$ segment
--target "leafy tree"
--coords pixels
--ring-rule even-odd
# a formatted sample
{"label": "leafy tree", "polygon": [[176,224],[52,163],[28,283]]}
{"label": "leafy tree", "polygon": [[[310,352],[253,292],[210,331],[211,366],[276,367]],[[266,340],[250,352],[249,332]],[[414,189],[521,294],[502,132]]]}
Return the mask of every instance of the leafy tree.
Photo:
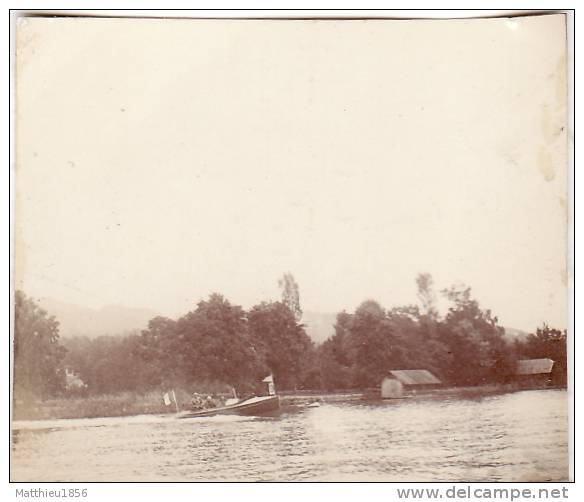
{"label": "leafy tree", "polygon": [[427,314],[423,314],[417,306],[395,308],[388,311],[387,316],[398,344],[401,348],[401,366],[389,369],[427,369],[442,379],[451,363],[451,354],[448,346],[439,339],[437,328],[439,322],[435,319],[430,319]]}
{"label": "leafy tree", "polygon": [[433,289],[433,277],[428,273],[421,273],[416,277],[417,293],[419,299],[422,306],[422,311],[424,315],[431,319],[437,319],[438,313],[436,306],[436,295]]}
{"label": "leafy tree", "polygon": [[468,287],[452,287],[442,292],[450,302],[450,308],[443,318],[438,313],[432,278],[429,274],[419,274],[416,280],[420,305],[406,305],[387,310],[373,300],[364,301],[353,313],[341,312],[337,316],[333,335],[316,349],[300,322],[302,314],[297,283],[289,272],[281,278],[282,300],[278,302],[263,302],[246,312],[217,293],[198,303],[196,308],[177,320],[155,317],[141,333],[120,337],[78,338],[65,341],[68,352],[63,361],[63,349],[58,342],[58,323],[21,294],[17,294],[17,323],[15,335],[15,382],[22,386],[48,395],[62,387],[63,363],[80,375],[92,394],[126,390],[139,391],[172,386],[195,389],[197,385],[234,386],[240,394],[254,391],[253,384],[272,372],[280,389],[312,388],[339,389],[377,387],[391,369],[428,369],[448,383],[467,385],[491,381],[510,374],[517,357],[548,357],[554,360],[565,380],[566,352],[566,333],[544,326],[524,341],[510,346],[503,337],[504,331],[493,314],[481,308]]}
{"label": "leafy tree", "polygon": [[440,375],[442,367],[437,362],[449,358],[447,347],[439,341],[427,339],[420,327],[421,314],[418,307],[413,306],[399,307],[386,312],[377,302],[369,300],[361,304],[354,314],[340,313],[337,318],[334,335],[323,343],[319,351],[323,386],[328,389],[353,387],[357,388],[378,386],[391,369],[428,369]]}
{"label": "leafy tree", "polygon": [[470,288],[462,286],[447,289],[442,292],[453,304],[439,328],[441,341],[448,345],[452,358],[451,366],[446,372],[450,381],[457,384],[476,384],[509,374],[512,363],[509,349],[504,338],[504,329],[498,325],[498,319],[488,310],[483,311],[476,300],[472,298]]}
{"label": "leafy tree", "polygon": [[281,277],[278,282],[279,287],[282,289],[282,303],[288,307],[293,314],[298,323],[302,318],[302,310],[300,304],[300,300],[299,287],[292,274],[288,272]]}
{"label": "leafy tree", "polygon": [[323,388],[323,383],[322,372],[320,362],[320,357],[316,346],[310,339],[311,347],[305,354],[303,360],[303,365],[304,367],[301,376],[301,380],[298,387],[302,389],[314,390]]}
{"label": "leafy tree", "polygon": [[546,323],[541,327],[537,328],[536,333],[528,335],[524,341],[518,343],[518,350],[523,357],[532,358],[547,358],[551,359],[555,362],[552,377],[556,384],[565,385],[567,381],[567,331],[550,328]]}
{"label": "leafy tree", "polygon": [[34,396],[39,397],[45,397],[55,394],[64,389],[65,375],[62,366],[62,361],[65,354],[65,350],[59,341],[59,324],[55,317],[50,315],[21,291],[16,291],[15,296],[14,362],[14,388],[15,396],[27,399]]}
{"label": "leafy tree", "polygon": [[142,358],[140,353],[141,343],[141,336],[133,333],[123,336],[102,336],[92,339],[85,337],[76,337],[64,340],[64,344],[67,349],[67,353],[64,362],[65,366],[79,376],[87,386],[87,392],[92,395],[107,394],[125,391],[142,392],[154,387],[156,382],[152,382],[151,375],[154,369],[159,370],[155,360],[147,361]]}
{"label": "leafy tree", "polygon": [[158,316],[150,320],[147,329],[142,331],[139,342],[133,352],[149,365],[143,372],[145,386],[162,388],[183,383],[183,352],[177,332],[177,322],[167,317]]}
{"label": "leafy tree", "polygon": [[[427,273],[423,273],[418,275],[416,279],[417,289],[417,295],[421,305],[421,309],[416,307],[410,307],[415,309],[412,315],[417,319],[419,332],[427,344],[431,352],[438,351],[435,356],[443,355],[439,346],[440,342],[437,341],[438,331],[438,325],[440,321],[439,315],[436,304],[437,300],[433,287],[433,280],[431,275]],[[436,367],[436,363],[432,366]]]}
{"label": "leafy tree", "polygon": [[254,382],[261,376],[265,376],[265,367],[260,354],[253,345],[248,332],[245,313],[241,307],[232,305],[220,294],[212,294],[207,301],[200,301],[196,309],[177,320],[177,350],[180,350],[180,365],[183,369],[185,379],[193,381],[205,380],[222,382],[243,390],[250,382]]}
{"label": "leafy tree", "polygon": [[327,390],[342,389],[350,388],[352,384],[352,364],[349,355],[347,340],[350,335],[349,331],[352,315],[343,311],[337,315],[336,323],[334,327],[335,331],[334,335],[327,339],[323,343],[317,350],[321,385]]}
{"label": "leafy tree", "polygon": [[472,298],[469,287],[453,287],[443,292],[452,304],[445,318],[441,319],[435,306],[436,300],[432,287],[432,277],[428,274],[420,274],[417,279],[419,297],[422,306],[408,305],[385,310],[376,302],[370,300],[362,303],[353,314],[342,313],[338,316],[334,335],[323,343],[318,350],[322,385],[327,389],[354,387],[359,388],[377,386],[391,369],[427,369],[446,382],[457,384],[476,384],[489,380],[496,380],[509,374],[514,364],[514,353],[505,341],[503,329],[489,310],[482,310],[476,300]]}
{"label": "leafy tree", "polygon": [[357,309],[351,320],[350,329],[351,334],[348,340],[349,350],[351,354],[353,369],[353,385],[357,387],[371,387],[379,384],[390,368],[401,365],[400,363],[403,358],[403,350],[398,343],[391,325],[388,320],[382,307],[375,301],[369,300],[362,303]]}
{"label": "leafy tree", "polygon": [[97,359],[95,354],[94,341],[86,336],[75,336],[75,337],[63,339],[63,345],[66,350],[65,356],[63,360],[63,366],[72,371],[86,384],[91,380],[93,372],[93,365]]}
{"label": "leafy tree", "polygon": [[[309,371],[314,349],[313,343],[305,331],[303,326],[299,324],[289,306],[281,302],[263,302],[251,309],[247,315],[250,335],[254,345],[261,353],[267,365],[273,373],[276,382],[280,388],[296,388],[301,386]],[[313,379],[318,377],[315,375],[310,375]]]}

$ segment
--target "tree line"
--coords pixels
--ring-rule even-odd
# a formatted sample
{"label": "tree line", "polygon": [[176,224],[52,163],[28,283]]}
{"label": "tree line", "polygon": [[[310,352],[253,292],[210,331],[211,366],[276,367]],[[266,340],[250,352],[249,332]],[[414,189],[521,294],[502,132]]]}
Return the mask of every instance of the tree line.
{"label": "tree line", "polygon": [[302,322],[299,288],[292,274],[284,274],[279,282],[282,292],[281,300],[260,303],[247,310],[232,304],[220,294],[212,294],[180,318],[154,317],[142,332],[119,336],[59,338],[58,321],[19,290],[15,297],[14,365],[14,390],[16,398],[52,396],[67,392],[66,369],[77,374],[85,384],[82,392],[97,395],[127,391],[146,392],[155,389],[182,388],[194,391],[201,388],[219,391],[233,387],[239,394],[252,393],[261,379],[271,373],[279,389],[335,390],[377,387],[390,369],[427,369],[450,385],[472,385],[503,381],[512,374],[518,359],[550,357],[566,372],[566,332],[543,326],[522,340],[510,341],[493,312],[481,308],[468,287],[451,287],[440,292],[449,302],[448,312],[439,315],[432,277],[422,273],[416,278],[420,305],[408,305],[386,309],[374,300],[366,300],[351,313],[338,313],[330,338],[318,346],[311,341]]}

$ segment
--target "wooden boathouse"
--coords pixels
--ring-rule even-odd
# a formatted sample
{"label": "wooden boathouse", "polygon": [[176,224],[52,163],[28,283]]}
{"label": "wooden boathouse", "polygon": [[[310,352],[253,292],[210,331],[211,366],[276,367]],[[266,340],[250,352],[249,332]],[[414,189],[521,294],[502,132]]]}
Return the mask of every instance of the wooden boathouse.
{"label": "wooden boathouse", "polygon": [[429,371],[418,369],[416,370],[391,370],[386,378],[382,381],[381,388],[381,394],[382,398],[397,398],[402,397],[404,391],[411,391],[432,389],[441,386],[442,382]]}
{"label": "wooden boathouse", "polygon": [[552,380],[552,376],[555,364],[554,361],[548,358],[543,358],[539,359],[530,359],[517,361],[517,365],[514,373],[513,380],[525,386],[532,387],[532,386],[539,387],[549,385]]}

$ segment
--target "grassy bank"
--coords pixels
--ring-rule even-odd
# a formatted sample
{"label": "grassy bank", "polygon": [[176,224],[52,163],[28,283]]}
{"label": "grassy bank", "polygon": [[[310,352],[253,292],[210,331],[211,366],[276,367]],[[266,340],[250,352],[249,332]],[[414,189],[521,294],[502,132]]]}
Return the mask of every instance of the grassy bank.
{"label": "grassy bank", "polygon": [[[85,418],[126,416],[144,414],[155,414],[176,413],[176,408],[173,402],[169,407],[164,404],[162,392],[157,391],[142,394],[129,392],[116,394],[81,397],[70,397],[54,398],[25,402],[16,400],[13,411],[13,420],[35,420],[73,418]],[[187,408],[190,402],[190,393],[181,389],[175,390],[179,409],[183,410]]]}

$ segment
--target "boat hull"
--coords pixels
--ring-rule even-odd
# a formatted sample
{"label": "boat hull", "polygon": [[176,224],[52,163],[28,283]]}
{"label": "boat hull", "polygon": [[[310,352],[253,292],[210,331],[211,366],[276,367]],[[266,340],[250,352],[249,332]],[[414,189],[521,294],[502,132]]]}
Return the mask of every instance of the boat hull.
{"label": "boat hull", "polygon": [[278,410],[280,406],[279,396],[263,396],[248,399],[233,405],[184,413],[178,416],[179,419],[191,418],[208,417],[220,415],[235,415],[254,416],[261,415]]}

